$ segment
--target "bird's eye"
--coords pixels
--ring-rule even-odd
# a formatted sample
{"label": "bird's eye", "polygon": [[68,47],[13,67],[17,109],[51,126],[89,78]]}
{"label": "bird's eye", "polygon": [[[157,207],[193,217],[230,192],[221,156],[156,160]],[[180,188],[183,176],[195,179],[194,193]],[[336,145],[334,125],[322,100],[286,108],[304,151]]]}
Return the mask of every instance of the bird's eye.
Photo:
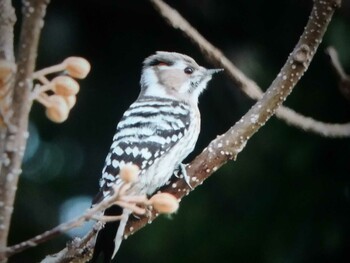
{"label": "bird's eye", "polygon": [[184,70],[185,73],[188,74],[192,74],[194,71],[195,70],[191,67],[186,67]]}

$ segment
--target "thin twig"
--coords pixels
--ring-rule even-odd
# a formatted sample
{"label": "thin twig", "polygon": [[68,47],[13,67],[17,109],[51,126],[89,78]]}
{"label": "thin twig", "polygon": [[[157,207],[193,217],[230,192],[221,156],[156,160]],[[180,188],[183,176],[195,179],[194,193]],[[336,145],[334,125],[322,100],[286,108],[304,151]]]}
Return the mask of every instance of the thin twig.
{"label": "thin twig", "polygon": [[[129,181],[130,182],[123,181],[120,186],[112,186],[113,188],[112,195],[104,199],[90,208],[86,210],[86,212],[80,216],[67,222],[61,224],[41,234],[15,245],[8,247],[1,252],[0,256],[0,260],[18,253],[54,238],[64,233],[73,228],[79,227],[87,221],[91,220],[98,220],[104,222],[114,221],[124,219],[119,216],[105,216],[100,213],[113,205],[117,205],[137,215],[142,215],[146,213],[146,209],[139,206],[152,205],[152,202],[144,195],[137,196],[128,194],[128,191],[132,185],[133,182]],[[121,173],[128,169],[126,166],[121,169]],[[137,178],[136,174],[135,178]]]}
{"label": "thin twig", "polygon": [[[216,47],[206,39],[194,28],[175,10],[161,0],[149,0],[168,23],[173,27],[180,30],[192,41],[196,44],[207,59],[210,62],[225,69],[225,72],[235,84],[237,86],[246,94],[251,98],[257,100],[261,98],[263,94],[262,90],[255,82],[250,79],[242,72]],[[313,132],[320,135],[328,137],[350,137],[350,123],[340,124],[333,124],[321,122],[296,112],[284,106],[280,106],[276,113],[277,117],[283,120],[290,125],[295,126],[306,131]]]}
{"label": "thin twig", "polygon": [[[0,255],[0,260],[4,257],[9,257],[13,255],[47,241],[64,233],[73,228],[79,227],[87,221],[94,219],[104,220],[100,213],[114,204],[123,205],[119,203],[119,200],[122,200],[127,190],[132,185],[129,183],[123,183],[119,189],[115,187],[112,195],[107,198],[103,199],[101,202],[86,210],[86,212],[80,216],[67,222],[61,224],[41,234],[20,243],[6,248]],[[135,203],[127,203],[125,207],[129,208],[131,207],[135,207],[135,209],[131,209],[131,211],[137,213],[141,211],[141,214],[143,214],[144,210],[139,210],[142,208],[137,207]],[[134,197],[136,202],[140,201],[142,203],[148,200],[143,197]],[[114,220],[119,220],[119,218],[115,217]],[[112,219],[109,218],[108,221]]]}
{"label": "thin twig", "polygon": [[[102,211],[109,207],[118,200],[119,194],[116,190],[113,195],[94,206],[90,208],[82,215],[70,221],[61,224],[41,234],[20,243],[9,247],[4,251],[2,251],[4,256],[9,257],[15,254],[25,250],[31,247],[34,247],[41,243],[45,242],[63,233],[64,233],[73,228],[81,226],[83,223],[92,219]],[[2,259],[0,254],[0,260]]]}
{"label": "thin twig", "polygon": [[348,77],[348,76],[345,72],[339,60],[338,54],[335,48],[333,47],[329,47],[326,49],[326,53],[330,56],[332,66],[333,66],[338,76],[341,80],[343,79],[347,79]]}
{"label": "thin twig", "polygon": [[331,63],[339,79],[339,84],[338,82],[339,89],[343,96],[348,100],[350,100],[350,76],[346,74],[346,73],[341,64],[339,60],[338,54],[335,48],[331,47],[328,47],[326,51],[330,57],[331,61]]}
{"label": "thin twig", "polygon": [[87,262],[91,257],[93,246],[95,236],[102,227],[104,225],[100,223],[96,223],[91,231],[82,238],[83,239],[77,238],[73,239],[73,241],[68,244],[66,248],[57,253],[58,254],[49,255],[42,260],[41,263],[80,263]]}

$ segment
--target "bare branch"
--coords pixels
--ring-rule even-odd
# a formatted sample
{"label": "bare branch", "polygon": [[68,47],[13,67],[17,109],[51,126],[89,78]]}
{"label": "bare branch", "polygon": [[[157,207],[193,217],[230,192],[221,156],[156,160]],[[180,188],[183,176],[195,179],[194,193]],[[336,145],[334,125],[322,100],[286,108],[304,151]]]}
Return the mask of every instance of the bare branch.
{"label": "bare branch", "polygon": [[[13,255],[47,241],[64,233],[73,228],[79,227],[87,221],[91,220],[95,220],[103,222],[108,222],[120,220],[122,222],[125,217],[123,215],[119,216],[110,216],[102,215],[102,212],[113,205],[117,205],[128,211],[129,215],[131,213],[141,216],[147,213],[146,206],[152,207],[160,213],[170,214],[175,212],[179,206],[177,199],[172,195],[165,193],[154,194],[151,199],[147,199],[146,195],[135,195],[128,192],[134,182],[138,180],[139,168],[135,165],[125,165],[120,172],[120,177],[123,181],[122,186],[114,186],[112,195],[86,210],[86,212],[80,216],[70,221],[61,224],[41,234],[20,243],[7,248],[5,250],[1,251],[0,260]],[[102,224],[97,223],[94,228],[93,232],[97,231],[101,228]],[[123,237],[123,233],[120,234],[120,242]],[[88,236],[93,237],[91,231]],[[86,241],[84,244],[80,243],[79,244],[86,245]]]}
{"label": "bare branch", "polygon": [[321,122],[314,119],[310,117],[304,116],[287,107],[281,107],[277,110],[276,115],[281,117],[282,115],[287,124],[294,125],[294,123],[299,123],[299,128],[306,131],[310,131],[323,136],[328,137],[348,137],[350,133],[350,123],[338,124]]}
{"label": "bare branch", "polygon": [[[257,100],[262,97],[263,93],[260,87],[253,81],[246,76],[217,48],[207,40],[180,15],[177,11],[173,9],[161,0],[149,0],[168,23],[175,28],[180,30],[197,45],[206,58],[212,63],[216,65],[224,68],[226,73],[237,86],[246,94],[251,98]],[[330,137],[346,137],[350,136],[350,128],[349,130],[350,123],[342,124],[330,124],[315,120],[310,117],[304,116],[286,107],[282,106],[276,111],[276,116],[285,121],[289,124],[307,131],[313,132],[320,135]]]}
{"label": "bare branch", "polygon": [[92,252],[94,244],[94,238],[97,233],[101,229],[102,225],[101,223],[97,223],[93,228],[84,238],[80,239],[81,238],[76,238],[68,244],[66,248],[55,254],[49,255],[42,260],[41,263],[80,263],[87,262],[92,256]]}
{"label": "bare branch", "polygon": [[[9,257],[20,252],[32,247],[34,247],[40,244],[56,237],[64,233],[73,228],[79,227],[83,224],[96,216],[100,212],[104,210],[113,204],[117,199],[118,196],[116,192],[115,194],[109,198],[105,199],[97,205],[89,209],[82,215],[70,221],[61,224],[41,234],[20,243],[9,247],[2,251],[2,256],[0,253],[0,260],[4,258],[1,257]],[[96,229],[93,230],[96,231]]]}
{"label": "bare branch", "polygon": [[[189,187],[184,179],[173,177],[169,185],[164,187],[159,191],[170,193],[180,200],[190,192],[200,185],[213,173],[229,160],[235,160],[238,155],[244,148],[249,139],[259,130],[277,110],[290,93],[304,73],[307,69],[315,53],[336,8],[340,6],[340,1],[327,0],[327,1],[315,0],[311,15],[302,35],[299,41],[287,60],[277,77],[259,101],[232,127],[224,134],[218,137],[209,144],[207,148],[190,163],[186,168],[192,187]],[[137,219],[130,218],[125,229],[124,237],[131,235],[154,220],[158,215],[154,210],[150,216],[144,217]],[[64,253],[65,249],[61,251],[61,260],[55,261],[55,263],[66,262],[75,262],[73,261],[65,261]],[[150,0],[162,6],[166,4],[158,0]],[[243,81],[243,85],[251,85],[243,79],[246,78],[242,74]],[[223,60],[225,60],[224,56],[219,56],[221,65]],[[176,23],[182,24],[177,14]]]}
{"label": "bare branch", "polygon": [[0,3],[0,60],[4,60],[12,62],[14,62],[13,41],[14,38],[13,29],[16,19],[15,13],[10,0],[1,0]]}
{"label": "bare branch", "polygon": [[326,53],[330,56],[331,62],[331,63],[339,78],[340,79],[344,79],[348,78],[348,77],[343,68],[339,60],[338,54],[335,48],[333,47],[329,47],[326,49]]}
{"label": "bare branch", "polygon": [[32,74],[34,70],[39,37],[44,22],[43,18],[45,14],[47,5],[50,0],[34,0],[32,1],[23,1],[23,22],[21,28],[17,66],[17,72],[13,87],[13,96],[11,100],[11,108],[8,113],[7,131],[4,138],[0,138],[6,142],[1,150],[2,167],[0,174],[0,214],[2,215],[0,219],[0,247],[6,247],[7,239],[16,191],[17,187],[18,177],[21,172],[21,164],[24,153],[28,132],[27,130],[29,111],[31,107],[31,101],[29,97],[32,87]]}
{"label": "bare branch", "polygon": [[[13,77],[16,69],[13,46],[14,46],[14,25],[16,21],[15,13],[10,0],[0,0],[0,138],[6,138],[7,128],[5,124],[4,116],[9,108],[11,100],[10,101],[11,92],[10,88],[13,83]],[[0,172],[5,161],[4,159],[4,154],[6,141],[4,139],[0,139]],[[0,202],[3,201],[0,197]],[[1,180],[0,182],[0,188],[1,186]]]}
{"label": "bare branch", "polygon": [[339,60],[338,54],[334,47],[328,47],[326,51],[330,57],[331,61],[331,63],[339,79],[339,89],[343,96],[348,100],[350,100],[350,76],[346,74]]}
{"label": "bare branch", "polygon": [[[61,224],[41,234],[20,243],[6,248],[5,250],[1,251],[0,260],[4,257],[9,257],[13,255],[47,241],[56,237],[64,233],[73,228],[79,227],[87,221],[97,218],[97,219],[101,218],[99,215],[101,211],[103,211],[117,202],[123,200],[126,190],[130,188],[131,184],[130,182],[122,185],[119,190],[115,187],[114,192],[110,197],[105,199],[101,202],[90,208],[82,215],[72,220]],[[145,196],[142,200],[137,199],[142,201],[147,200]]]}
{"label": "bare branch", "polygon": [[[328,1],[315,0],[311,15],[302,35],[299,41],[276,78],[260,100],[232,127],[224,134],[218,137],[210,143],[208,147],[188,166],[187,172],[190,177],[194,187],[198,186],[214,172],[229,160],[235,160],[239,152],[242,151],[250,137],[271,117],[287,97],[307,69],[316,51],[336,7],[340,7],[340,3],[332,0]],[[164,191],[171,193],[181,199],[192,190],[181,180],[177,180],[171,185],[165,188]],[[126,235],[132,234],[147,223],[148,219],[142,219],[128,224],[129,230]],[[165,5],[161,0],[150,0],[154,3]],[[222,56],[221,59],[226,59]]]}

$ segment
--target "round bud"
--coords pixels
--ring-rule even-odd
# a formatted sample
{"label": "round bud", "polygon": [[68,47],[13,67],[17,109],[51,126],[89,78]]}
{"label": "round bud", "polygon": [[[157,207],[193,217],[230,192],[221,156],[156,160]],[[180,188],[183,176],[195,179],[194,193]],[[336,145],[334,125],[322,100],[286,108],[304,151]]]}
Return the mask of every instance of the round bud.
{"label": "round bud", "polygon": [[54,92],[59,95],[66,96],[76,95],[79,91],[79,85],[77,81],[76,81],[72,78],[68,76],[57,76],[59,77],[55,77],[51,82],[54,84],[53,87]]}
{"label": "round bud", "polygon": [[68,106],[65,100],[62,96],[57,95],[53,95],[48,97],[49,106],[46,109],[46,114],[48,118],[52,121],[57,123],[61,123],[65,121],[68,118],[69,110]]}
{"label": "round bud", "polygon": [[153,195],[150,200],[155,210],[156,210],[160,213],[163,213],[168,214],[173,213],[177,211],[179,207],[179,203],[176,197],[168,193],[160,193]]}
{"label": "round bud", "polygon": [[65,68],[69,75],[75,78],[82,79],[86,77],[89,72],[91,68],[90,64],[86,59],[79,57],[70,57],[64,60],[64,62]]}
{"label": "round bud", "polygon": [[63,98],[66,102],[69,109],[72,109],[73,107],[76,103],[76,96],[74,95],[70,95],[72,96],[63,96]]}
{"label": "round bud", "polygon": [[121,168],[119,176],[124,182],[129,183],[136,182],[138,179],[138,174],[140,170],[138,166],[133,164],[127,164]]}

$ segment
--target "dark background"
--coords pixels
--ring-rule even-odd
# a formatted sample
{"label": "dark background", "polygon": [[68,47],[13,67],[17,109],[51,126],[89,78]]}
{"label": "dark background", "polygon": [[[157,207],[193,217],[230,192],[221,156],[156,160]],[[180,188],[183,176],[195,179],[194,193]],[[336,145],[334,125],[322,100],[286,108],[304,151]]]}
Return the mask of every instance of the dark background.
{"label": "dark background", "polygon": [[[200,187],[183,200],[178,213],[170,218],[162,217],[124,242],[117,256],[120,262],[217,262],[298,263],[302,262],[333,263],[350,261],[350,140],[325,138],[296,129],[273,117],[250,141],[236,161],[225,165]],[[46,118],[43,107],[36,102],[30,116],[30,138],[18,190],[9,243],[14,244],[46,230],[58,224],[68,207],[78,214],[87,208],[91,199],[98,190],[98,182],[106,155],[117,123],[123,112],[138,95],[141,65],[144,58],[158,50],[175,51],[190,55],[201,65],[211,67],[198,50],[182,33],[168,26],[147,1],[87,0],[53,0],[47,11],[47,16],[40,43],[37,69],[59,63],[68,56],[77,55],[87,58],[93,67],[88,77],[82,81],[77,103],[66,122],[62,124],[54,124]],[[205,37],[224,52],[235,64],[264,89],[268,87],[294,46],[306,23],[312,3],[305,0],[293,1],[201,0],[185,1],[167,1],[187,18]],[[285,104],[297,111],[325,122],[350,122],[350,104],[338,91],[336,78],[324,50],[329,44],[338,48],[344,68],[350,73],[350,1],[343,1],[343,7],[337,12],[309,69]],[[199,105],[202,115],[202,130],[195,152],[188,158],[188,162],[219,134],[223,133],[239,119],[254,103],[238,90],[223,73],[215,76],[202,96]],[[10,262],[37,262],[46,254],[58,252],[71,237],[63,236],[13,257]],[[16,2],[18,17],[20,4]]]}

